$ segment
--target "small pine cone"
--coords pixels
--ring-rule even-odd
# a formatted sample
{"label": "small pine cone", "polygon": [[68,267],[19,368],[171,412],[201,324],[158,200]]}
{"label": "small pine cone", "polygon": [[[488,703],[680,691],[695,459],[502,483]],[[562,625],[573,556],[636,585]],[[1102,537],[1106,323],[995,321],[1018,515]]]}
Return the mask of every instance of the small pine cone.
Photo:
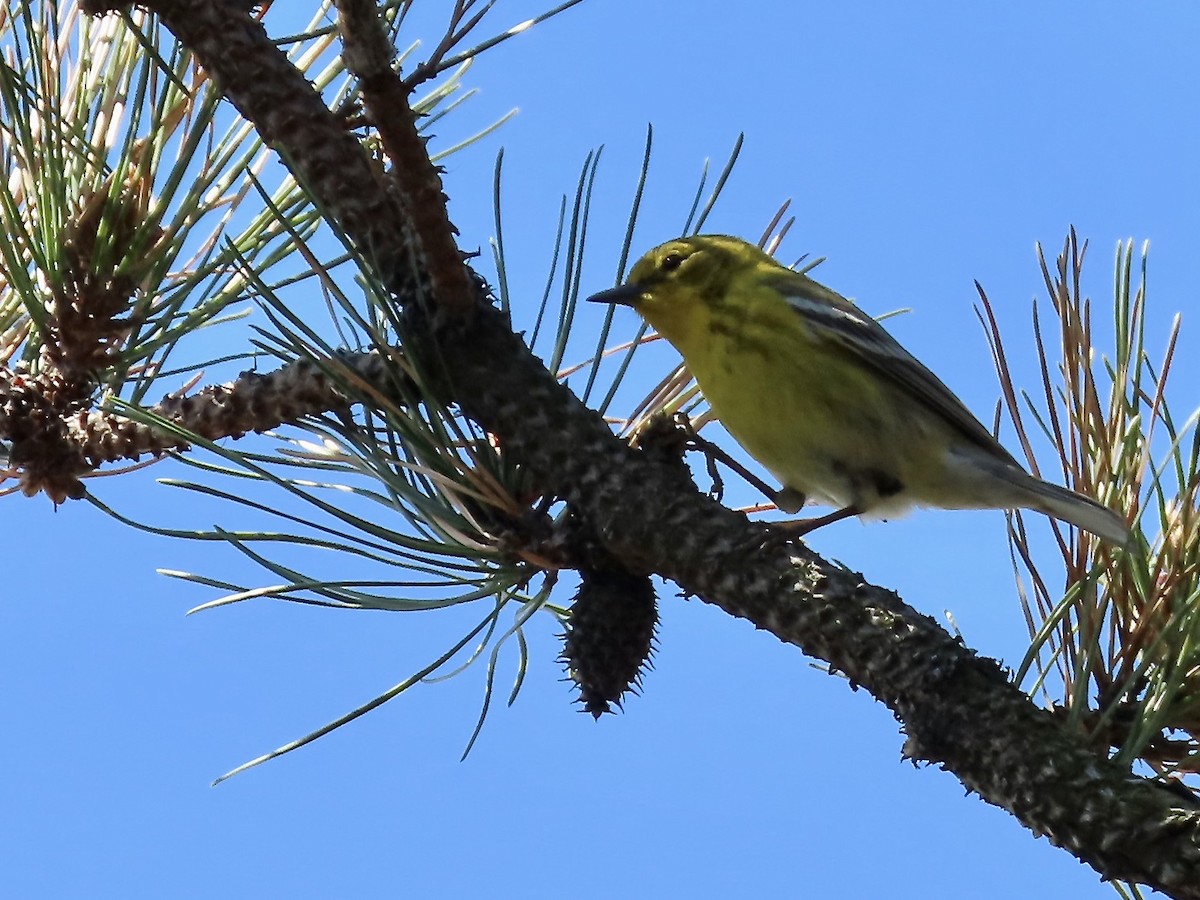
{"label": "small pine cone", "polygon": [[603,713],[611,711],[610,702],[618,705],[627,691],[638,686],[644,669],[649,664],[657,621],[656,597],[649,576],[637,576],[614,569],[586,569],[581,571],[582,581],[570,611],[561,660],[566,663],[569,677],[578,685],[584,709],[598,719]]}

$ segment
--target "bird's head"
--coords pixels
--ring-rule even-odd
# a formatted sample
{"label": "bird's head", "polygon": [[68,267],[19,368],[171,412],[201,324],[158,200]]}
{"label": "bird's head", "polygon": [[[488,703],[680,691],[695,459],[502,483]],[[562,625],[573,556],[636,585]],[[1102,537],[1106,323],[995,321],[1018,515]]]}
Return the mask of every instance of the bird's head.
{"label": "bird's head", "polygon": [[763,251],[737,238],[723,235],[696,235],[666,242],[647,252],[634,266],[624,284],[591,296],[589,301],[630,306],[641,315],[658,331],[678,346],[692,328],[707,321],[715,306],[725,301],[730,283],[738,274],[763,264],[774,267],[778,265]]}

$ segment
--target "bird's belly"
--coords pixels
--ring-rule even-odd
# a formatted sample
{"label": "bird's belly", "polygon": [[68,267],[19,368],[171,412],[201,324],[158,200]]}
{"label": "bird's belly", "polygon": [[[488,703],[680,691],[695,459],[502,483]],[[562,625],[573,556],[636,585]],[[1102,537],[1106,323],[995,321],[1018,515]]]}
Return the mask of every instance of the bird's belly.
{"label": "bird's belly", "polygon": [[894,389],[842,358],[822,361],[837,371],[819,371],[804,347],[794,348],[785,358],[759,351],[752,346],[708,353],[705,367],[692,370],[714,412],[742,447],[788,487],[808,497],[838,506],[852,505],[881,514],[899,511],[922,500],[931,462],[942,459],[944,444],[937,440],[941,426],[922,409],[901,408]]}

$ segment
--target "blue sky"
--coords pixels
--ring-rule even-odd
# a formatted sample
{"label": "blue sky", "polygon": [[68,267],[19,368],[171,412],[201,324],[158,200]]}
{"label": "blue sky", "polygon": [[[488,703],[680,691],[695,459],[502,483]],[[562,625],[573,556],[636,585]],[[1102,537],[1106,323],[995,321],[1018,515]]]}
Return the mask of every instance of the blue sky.
{"label": "blue sky", "polygon": [[[156,566],[264,580],[231,554],[124,530],[87,504],[5,498],[9,580],[0,612],[0,715],[8,725],[0,754],[4,891],[12,896],[719,897],[1115,896],[1091,871],[964,791],[949,774],[901,762],[899,728],[885,708],[817,670],[795,649],[660,584],[660,649],[642,695],[597,724],[572,706],[549,616],[530,628],[531,669],[514,708],[495,710],[470,758],[459,762],[483,692],[479,672],[417,690],[301,751],[210,789],[214,776],[332,719],[407,676],[445,636],[419,616],[334,612],[266,601],[184,618],[185,610],[215,595],[153,574]],[[978,278],[1000,310],[1017,370],[1033,385],[1027,310],[1042,289],[1033,244],[1057,251],[1070,224],[1092,242],[1085,282],[1103,322],[1111,293],[1113,249],[1119,239],[1150,240],[1150,333],[1164,336],[1173,314],[1184,313],[1183,357],[1197,339],[1200,219],[1196,98],[1200,13],[1193,6],[866,4],[719,3],[708,0],[593,0],[486,55],[467,77],[482,93],[437,129],[446,147],[516,105],[522,112],[493,137],[447,161],[446,187],[464,247],[485,246],[492,232],[492,159],[505,147],[505,224],[513,298],[540,298],[561,194],[571,194],[588,150],[604,144],[583,290],[610,287],[648,123],[655,125],[655,153],[635,244],[640,250],[679,233],[704,159],[721,164],[740,131],[746,148],[708,228],[756,238],[784,198],[798,218],[783,255],[826,256],[817,277],[874,313],[913,307],[888,327],[984,417],[998,396],[984,338],[972,308]],[[949,609],[969,646],[1015,666],[1026,646],[999,513],[920,513],[890,525],[843,523],[814,535],[811,544],[938,618]],[[236,511],[153,484],[156,471],[90,483],[104,501],[147,518],[169,511],[198,527],[236,522]],[[434,42],[449,2],[419,4],[410,35]],[[538,4],[505,0],[481,32],[497,31],[540,11]],[[669,348],[655,347],[638,374],[648,384],[674,362]],[[282,34],[295,24],[273,9],[267,25]],[[1177,372],[1177,387],[1197,380],[1194,362]],[[581,320],[582,348],[596,322]]]}

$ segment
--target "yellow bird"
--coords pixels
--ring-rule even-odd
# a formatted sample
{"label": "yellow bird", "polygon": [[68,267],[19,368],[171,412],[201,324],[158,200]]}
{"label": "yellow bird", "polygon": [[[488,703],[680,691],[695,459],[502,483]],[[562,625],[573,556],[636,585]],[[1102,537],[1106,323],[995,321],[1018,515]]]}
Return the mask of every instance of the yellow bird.
{"label": "yellow bird", "polygon": [[730,434],[792,492],[842,509],[818,522],[862,514],[885,518],[917,505],[950,509],[1025,508],[1064,520],[1116,544],[1124,544],[1130,532],[1121,516],[1090,498],[1030,476],[942,382],[855,304],[737,237],[700,235],[672,240],[648,252],[634,266],[625,285],[592,296],[591,301],[631,306],[680,352],[712,408]]}

